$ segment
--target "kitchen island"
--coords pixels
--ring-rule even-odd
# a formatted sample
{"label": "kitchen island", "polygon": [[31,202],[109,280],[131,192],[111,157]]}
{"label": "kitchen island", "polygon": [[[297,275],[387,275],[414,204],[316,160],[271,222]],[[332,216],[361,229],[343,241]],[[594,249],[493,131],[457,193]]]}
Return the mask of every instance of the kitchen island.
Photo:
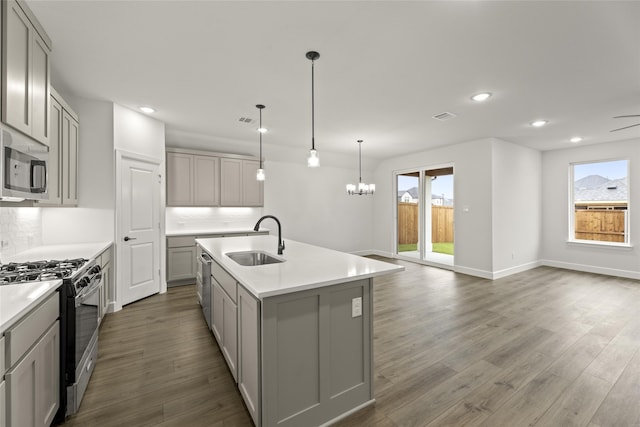
{"label": "kitchen island", "polygon": [[[243,237],[196,240],[197,244],[212,257],[212,330],[254,422],[259,426],[311,426],[328,424],[346,416],[374,402],[373,383],[373,277],[400,271],[405,268],[396,265],[289,240],[282,255],[277,255],[278,239],[272,236]],[[265,252],[275,263],[251,266],[240,265],[226,254],[237,252]]]}

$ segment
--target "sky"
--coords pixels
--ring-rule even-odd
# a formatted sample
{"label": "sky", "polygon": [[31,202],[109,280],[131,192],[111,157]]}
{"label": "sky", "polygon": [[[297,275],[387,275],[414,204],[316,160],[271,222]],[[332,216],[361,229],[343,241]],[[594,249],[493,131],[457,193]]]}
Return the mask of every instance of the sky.
{"label": "sky", "polygon": [[[448,175],[444,176],[440,176],[436,179],[432,181],[432,194],[440,196],[440,195],[444,194],[446,199],[454,199],[453,188],[453,175]],[[413,187],[417,187],[419,181],[418,177],[398,175],[398,190],[400,191],[409,189]]]}
{"label": "sky", "polygon": [[574,181],[590,175],[599,175],[612,180],[627,177],[627,168],[628,160],[618,160],[614,161],[591,163],[574,164]]}

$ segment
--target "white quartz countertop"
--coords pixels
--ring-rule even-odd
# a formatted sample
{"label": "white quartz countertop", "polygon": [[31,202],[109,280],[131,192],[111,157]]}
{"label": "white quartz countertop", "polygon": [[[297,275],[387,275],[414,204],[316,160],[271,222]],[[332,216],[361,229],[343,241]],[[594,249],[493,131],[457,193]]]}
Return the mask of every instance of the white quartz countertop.
{"label": "white quartz countertop", "polygon": [[[393,273],[404,270],[402,266],[324,248],[291,240],[285,239],[286,246],[283,255],[277,255],[278,240],[276,236],[262,236],[199,239],[195,240],[203,249],[244,287],[258,299],[326,286]],[[264,251],[277,258],[285,260],[284,262],[257,266],[241,266],[224,254],[231,252],[252,251]]]}
{"label": "white quartz countertop", "polygon": [[79,258],[93,259],[113,244],[111,241],[98,242],[73,244],[49,245],[39,246],[19,253],[13,256],[1,259],[3,263],[48,260],[59,260]]}
{"label": "white quartz countertop", "polygon": [[[246,233],[249,234],[255,233],[254,228],[246,229],[240,229],[220,228],[217,229],[188,230],[176,230],[174,229],[168,230],[167,229],[165,233],[167,237],[188,236],[213,235],[238,234]],[[263,232],[268,232],[269,230],[262,228],[258,231]]]}
{"label": "white quartz countertop", "polygon": [[50,295],[62,284],[62,280],[52,280],[54,281],[33,282],[0,286],[0,335],[17,321]]}

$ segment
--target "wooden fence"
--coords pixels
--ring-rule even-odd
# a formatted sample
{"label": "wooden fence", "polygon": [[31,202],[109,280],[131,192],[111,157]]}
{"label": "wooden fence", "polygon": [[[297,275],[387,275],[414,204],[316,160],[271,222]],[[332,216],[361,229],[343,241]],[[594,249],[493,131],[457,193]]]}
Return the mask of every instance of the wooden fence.
{"label": "wooden fence", "polygon": [[575,210],[575,221],[574,226],[576,239],[612,242],[625,242],[625,210]]}
{"label": "wooden fence", "polygon": [[[398,205],[398,244],[418,244],[419,230],[418,204],[414,203],[404,203],[400,202]],[[453,223],[453,207],[449,206],[436,206],[432,205],[432,243],[453,242]]]}

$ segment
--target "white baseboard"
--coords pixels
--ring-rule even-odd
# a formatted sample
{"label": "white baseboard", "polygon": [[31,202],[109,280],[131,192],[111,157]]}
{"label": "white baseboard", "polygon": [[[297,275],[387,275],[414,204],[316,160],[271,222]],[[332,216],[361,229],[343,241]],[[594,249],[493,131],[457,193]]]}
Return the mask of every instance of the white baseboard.
{"label": "white baseboard", "polygon": [[[505,269],[495,271],[491,271],[456,265],[452,268],[455,272],[492,280],[503,278],[515,274],[533,269],[540,266],[546,266],[570,270],[579,271],[618,277],[640,280],[640,271],[634,271],[618,269],[589,265],[549,260],[538,260]],[[351,252],[353,254],[362,256],[375,255],[395,259],[399,258],[396,254],[375,249],[364,250]],[[425,265],[431,265],[419,260],[406,260],[410,262],[414,262]]]}
{"label": "white baseboard", "polygon": [[640,272],[636,271],[623,270],[597,266],[563,262],[550,260],[541,260],[541,265],[564,269],[586,272],[626,278],[640,280]]}
{"label": "white baseboard", "polygon": [[457,273],[461,273],[477,277],[493,280],[493,273],[489,271],[483,270],[457,265],[455,265],[453,271]]}
{"label": "white baseboard", "polygon": [[492,272],[492,279],[498,279],[522,272],[541,266],[542,262],[540,260],[536,261],[505,269]]}

